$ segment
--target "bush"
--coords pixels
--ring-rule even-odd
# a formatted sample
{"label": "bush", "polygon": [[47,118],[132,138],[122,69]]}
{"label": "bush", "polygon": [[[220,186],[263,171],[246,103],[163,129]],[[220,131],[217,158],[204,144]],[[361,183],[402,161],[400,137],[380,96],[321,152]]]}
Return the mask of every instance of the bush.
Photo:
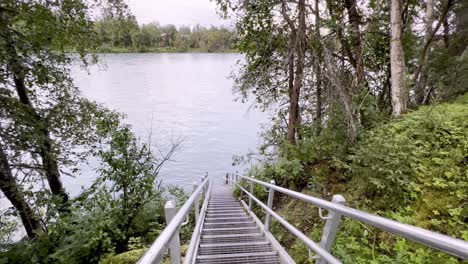
{"label": "bush", "polygon": [[138,249],[136,250],[129,251],[121,254],[115,255],[109,255],[100,262],[98,263],[101,264],[133,264],[137,262],[143,255],[146,251],[146,249]]}
{"label": "bush", "polygon": [[[346,197],[348,205],[399,221],[468,240],[468,212],[465,205],[468,198],[468,120],[468,93],[454,101],[433,106],[426,106],[406,115],[402,118],[376,127],[361,136],[348,157],[338,156],[317,155],[317,146],[302,150],[293,146],[281,150],[289,161],[299,160],[299,164],[314,164],[300,167],[299,180],[311,174],[326,192],[320,188],[316,189],[309,186],[301,191],[314,196],[328,198],[328,196],[340,192]],[[332,251],[334,255],[344,263],[415,263],[460,263],[461,261],[445,253],[407,240],[348,218],[344,218],[336,238]],[[294,199],[287,198],[275,202],[277,212],[315,241],[320,241],[324,223],[318,216],[316,208]],[[272,233],[286,248],[297,263],[315,263],[309,258],[307,247],[283,228],[278,222],[272,221]],[[263,170],[253,172],[265,180],[279,172],[291,174],[297,166],[287,166],[281,162],[263,165]],[[304,147],[306,143],[299,143],[298,146]],[[281,199],[278,194],[274,199]]]}
{"label": "bush", "polygon": [[[396,209],[400,212],[392,216],[399,217],[410,216],[412,224],[417,224],[426,228],[430,228],[459,237],[466,237],[468,210],[462,206],[468,197],[468,132],[468,93],[455,101],[434,106],[427,106],[407,115],[403,118],[379,127],[369,132],[363,141],[359,144],[351,158],[351,167],[353,178],[352,185],[359,186],[361,194],[375,201],[374,208],[387,210]],[[407,208],[402,212],[401,208]]]}

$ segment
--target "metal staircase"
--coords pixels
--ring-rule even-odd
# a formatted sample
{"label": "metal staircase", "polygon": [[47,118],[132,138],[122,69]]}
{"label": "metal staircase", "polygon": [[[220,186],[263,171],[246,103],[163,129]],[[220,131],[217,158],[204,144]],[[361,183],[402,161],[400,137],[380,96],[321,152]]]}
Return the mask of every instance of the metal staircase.
{"label": "metal staircase", "polygon": [[208,206],[202,231],[200,243],[196,259],[196,263],[203,264],[220,264],[255,263],[272,263],[270,264],[280,263],[278,253],[274,251],[271,245],[263,235],[261,230],[250,216],[245,212],[240,203],[233,198],[229,189],[225,187],[212,191]]}
{"label": "metal staircase", "polygon": [[[173,201],[167,201],[165,208],[167,226],[137,264],[151,264],[160,263],[166,257],[173,264],[188,264],[240,264],[269,263],[294,264],[295,262],[273,236],[269,229],[271,219],[275,220],[305,244],[308,248],[311,259],[315,259],[315,264],[338,264],[343,263],[333,255],[332,248],[336,235],[339,230],[341,219],[345,217],[366,224],[444,252],[463,260],[468,260],[468,242],[424,229],[406,224],[346,206],[344,197],[340,195],[334,195],[331,201],[325,200],[277,186],[273,180],[269,183],[235,173],[226,175],[225,180],[219,177],[219,182],[213,187],[209,176],[202,177],[201,184],[194,183],[194,191],[181,208],[177,209]],[[316,206],[319,212],[319,216],[325,223],[320,243],[315,242],[273,210],[274,193],[279,193]],[[188,218],[193,207],[196,223],[189,246],[184,259],[182,257],[178,231],[180,227],[188,223]],[[260,186],[269,193],[266,205],[254,195],[254,185]],[[254,202],[265,212],[265,218],[262,222],[251,209]],[[235,200],[231,193],[236,188],[247,196],[248,202]],[[322,210],[328,211],[327,216],[323,214]],[[203,201],[201,208],[199,201]]]}

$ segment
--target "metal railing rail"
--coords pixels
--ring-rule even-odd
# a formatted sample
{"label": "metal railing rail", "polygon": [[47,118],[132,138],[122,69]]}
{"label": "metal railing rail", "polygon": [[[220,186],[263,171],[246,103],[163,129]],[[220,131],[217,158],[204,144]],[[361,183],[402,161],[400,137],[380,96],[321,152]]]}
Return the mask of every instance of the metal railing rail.
{"label": "metal railing rail", "polygon": [[[318,250],[302,238],[297,236],[302,240],[314,251],[320,256],[316,263],[334,263],[326,260],[322,251],[323,250],[329,253],[337,232],[342,216],[348,217],[414,241],[442,251],[465,260],[468,260],[468,242],[445,235],[402,223],[369,213],[348,207],[344,205],[345,199],[340,195],[333,195],[332,202],[300,193],[275,185],[274,182],[268,183],[236,173],[227,175],[227,181],[231,182],[231,186],[238,185],[243,192],[249,196],[249,206],[251,209],[252,200],[258,204],[266,211],[265,224],[266,231],[268,231],[269,222],[270,215],[274,217],[290,231],[296,235],[297,233],[284,224],[290,225],[272,210],[273,202],[273,196],[274,190],[300,200],[313,204],[319,208],[320,217],[327,220]],[[253,184],[255,183],[269,189],[268,205],[264,204],[253,195]],[[251,192],[247,192],[243,187],[238,184],[238,179],[246,179],[250,184],[250,188]],[[328,216],[323,218],[321,208],[328,210]]]}
{"label": "metal railing rail", "polygon": [[300,239],[311,249],[315,252],[321,257],[329,263],[334,264],[341,264],[341,262],[324,249],[318,245],[312,240],[308,238],[305,234],[300,231],[284,219],[263,203],[251,193],[245,190],[243,187],[236,183],[240,189],[251,198],[248,200],[253,200],[272,216],[278,220],[281,224],[293,234]]}
{"label": "metal railing rail", "polygon": [[180,245],[178,233],[179,229],[184,223],[185,218],[187,217],[193,205],[194,205],[196,219],[197,223],[203,218],[199,216],[204,214],[203,210],[206,209],[206,206],[202,207],[202,211],[199,213],[199,202],[200,194],[204,195],[204,205],[207,204],[207,198],[211,190],[211,181],[207,174],[205,177],[202,177],[202,183],[198,186],[194,185],[194,191],[181,208],[175,213],[176,209],[174,203],[171,201],[167,201],[165,205],[167,226],[161,233],[146,252],[137,263],[140,264],[155,264],[160,263],[168,247],[171,254],[171,263],[176,264],[180,264],[181,260]]}
{"label": "metal railing rail", "polygon": [[[194,229],[188,249],[186,255],[184,262],[184,264],[191,264],[195,263],[195,257],[197,253],[197,248],[199,244],[203,226],[206,212],[207,212],[208,203],[211,195],[211,191],[208,191],[205,197],[200,213],[196,222],[196,225]],[[208,190],[211,190],[211,181],[209,184]]]}

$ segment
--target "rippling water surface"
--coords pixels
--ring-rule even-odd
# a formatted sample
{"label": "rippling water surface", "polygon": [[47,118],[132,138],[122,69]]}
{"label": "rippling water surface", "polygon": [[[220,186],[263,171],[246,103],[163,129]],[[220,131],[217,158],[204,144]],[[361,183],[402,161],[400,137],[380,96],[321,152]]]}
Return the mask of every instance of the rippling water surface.
{"label": "rippling water surface", "polygon": [[[172,140],[183,139],[183,143],[173,157],[173,161],[166,164],[160,174],[162,182],[181,186],[188,190],[192,188],[192,183],[207,172],[216,177],[220,177],[226,172],[236,170],[232,166],[232,154],[245,154],[249,150],[255,150],[259,142],[258,134],[264,115],[254,110],[249,110],[249,105],[234,101],[235,97],[232,93],[232,81],[228,77],[241,56],[237,54],[111,54],[103,56],[103,62],[107,65],[105,70],[92,67],[89,75],[77,67],[72,69],[75,82],[85,96],[127,115],[127,122],[131,124],[136,134],[144,140],[147,140],[152,129],[153,143],[164,149]],[[81,177],[64,179],[67,190],[76,195],[83,186],[89,186],[96,173],[91,168],[84,168]]]}

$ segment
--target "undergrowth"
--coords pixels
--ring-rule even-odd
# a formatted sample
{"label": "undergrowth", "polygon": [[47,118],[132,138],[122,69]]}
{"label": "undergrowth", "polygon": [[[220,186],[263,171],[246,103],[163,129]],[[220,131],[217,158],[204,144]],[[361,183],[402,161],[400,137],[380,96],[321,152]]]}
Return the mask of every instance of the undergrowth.
{"label": "undergrowth", "polygon": [[[384,123],[362,134],[359,141],[345,154],[340,150],[339,155],[319,156],[316,151],[321,149],[319,142],[310,150],[303,149],[314,139],[305,139],[299,146],[279,149],[287,154],[275,162],[259,165],[250,172],[257,177],[267,181],[274,178],[278,183],[311,195],[331,200],[331,195],[339,193],[345,196],[348,206],[399,221],[466,240],[468,239],[468,93],[451,102],[422,107],[416,111],[406,114],[403,118]],[[380,230],[348,218],[344,217],[331,252],[344,263],[462,263],[460,260],[445,253]],[[275,211],[315,241],[320,241],[324,223],[318,216],[318,209],[309,204],[275,194]],[[271,229],[273,234],[284,246],[297,263],[315,263],[314,259],[310,257],[307,247],[282,227],[278,222],[273,220]],[[262,201],[266,202],[267,193],[258,186],[255,191]],[[254,210],[259,216],[263,216],[261,209],[255,205]],[[283,173],[290,176],[278,177]]]}

